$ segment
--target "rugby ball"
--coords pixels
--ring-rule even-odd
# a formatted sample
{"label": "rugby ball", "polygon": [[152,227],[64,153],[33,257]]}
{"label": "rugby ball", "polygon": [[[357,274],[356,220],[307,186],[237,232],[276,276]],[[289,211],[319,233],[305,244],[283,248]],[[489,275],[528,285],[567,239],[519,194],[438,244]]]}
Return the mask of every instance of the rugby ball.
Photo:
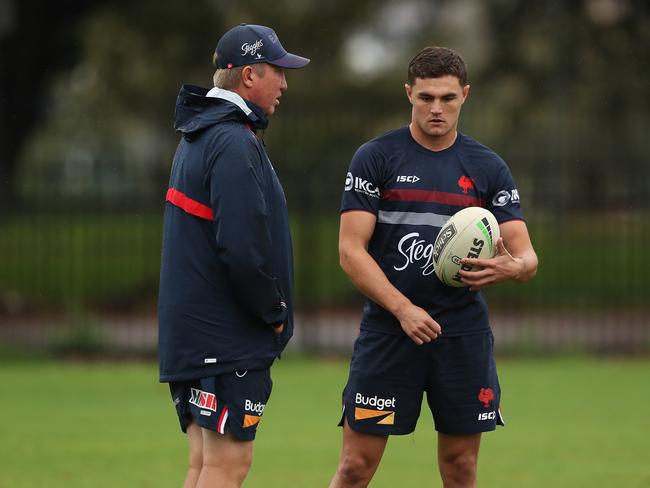
{"label": "rugby ball", "polygon": [[498,223],[495,217],[489,210],[479,207],[467,207],[452,216],[441,229],[435,241],[433,253],[434,271],[440,281],[449,286],[456,287],[462,287],[467,286],[460,278],[459,270],[476,271],[483,268],[460,263],[460,260],[464,257],[486,259],[493,257],[496,252],[496,243],[500,235]]}

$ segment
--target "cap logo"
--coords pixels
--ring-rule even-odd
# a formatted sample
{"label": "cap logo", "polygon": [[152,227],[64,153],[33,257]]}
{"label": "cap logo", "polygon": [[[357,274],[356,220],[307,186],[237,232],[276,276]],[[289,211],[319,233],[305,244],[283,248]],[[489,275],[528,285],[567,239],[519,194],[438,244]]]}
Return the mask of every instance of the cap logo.
{"label": "cap logo", "polygon": [[256,52],[261,49],[264,45],[262,39],[258,39],[254,44],[244,43],[241,47],[242,52],[242,56],[249,54],[254,57],[257,53],[257,59],[261,58],[261,55]]}
{"label": "cap logo", "polygon": [[278,38],[276,34],[274,33],[273,33],[268,36],[270,41],[274,44],[278,41]]}

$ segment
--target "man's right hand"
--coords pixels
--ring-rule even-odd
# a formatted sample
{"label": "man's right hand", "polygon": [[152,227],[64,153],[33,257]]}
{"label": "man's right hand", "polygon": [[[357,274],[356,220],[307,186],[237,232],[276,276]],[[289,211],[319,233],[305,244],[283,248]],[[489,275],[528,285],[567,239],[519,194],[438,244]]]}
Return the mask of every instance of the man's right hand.
{"label": "man's right hand", "polygon": [[423,309],[410,303],[396,315],[404,332],[418,345],[431,342],[439,337],[442,333],[441,326]]}

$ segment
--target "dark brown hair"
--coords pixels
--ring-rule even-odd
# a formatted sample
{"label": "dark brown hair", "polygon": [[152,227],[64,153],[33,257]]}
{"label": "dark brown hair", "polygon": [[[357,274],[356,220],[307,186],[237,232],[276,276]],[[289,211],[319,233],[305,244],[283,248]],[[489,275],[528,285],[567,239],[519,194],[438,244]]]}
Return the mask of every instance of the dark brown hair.
{"label": "dark brown hair", "polygon": [[416,78],[437,78],[447,75],[451,75],[458,78],[461,86],[467,85],[467,71],[466,66],[461,56],[451,49],[444,47],[425,47],[409,62],[407,78],[410,85],[414,85]]}

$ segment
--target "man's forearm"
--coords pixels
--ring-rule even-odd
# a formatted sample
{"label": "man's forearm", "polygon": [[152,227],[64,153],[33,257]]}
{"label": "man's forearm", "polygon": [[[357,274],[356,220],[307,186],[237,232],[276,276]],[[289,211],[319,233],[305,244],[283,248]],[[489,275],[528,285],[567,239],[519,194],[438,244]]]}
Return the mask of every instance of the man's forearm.
{"label": "man's forearm", "polygon": [[390,282],[375,260],[365,250],[349,251],[341,250],[340,255],[340,261],[341,267],[356,287],[366,296],[396,316],[399,316],[399,313],[402,308],[411,304],[410,300],[405,296],[396,288]]}

